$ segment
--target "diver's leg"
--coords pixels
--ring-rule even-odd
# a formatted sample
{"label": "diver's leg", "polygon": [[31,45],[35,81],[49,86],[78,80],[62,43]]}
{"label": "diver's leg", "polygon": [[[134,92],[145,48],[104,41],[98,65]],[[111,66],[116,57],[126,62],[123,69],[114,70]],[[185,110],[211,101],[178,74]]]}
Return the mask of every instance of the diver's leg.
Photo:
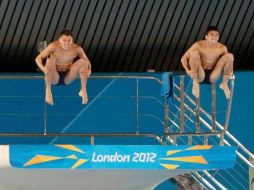
{"label": "diver's leg", "polygon": [[70,70],[67,74],[65,78],[65,83],[68,84],[72,82],[78,75],[80,78],[81,84],[81,88],[79,94],[82,98],[82,104],[87,104],[88,100],[86,87],[87,83],[87,78],[88,78],[90,74],[90,70],[88,68],[88,61],[87,63],[84,59],[80,59],[73,63],[73,64],[70,69]]}
{"label": "diver's leg", "polygon": [[56,60],[53,58],[47,58],[47,62],[46,62],[44,74],[45,74],[45,81],[46,85],[45,94],[45,100],[48,104],[53,105],[53,99],[51,91],[51,84],[57,84],[59,80],[59,75],[56,69]]}
{"label": "diver's leg", "polygon": [[204,80],[205,76],[204,70],[203,69],[201,65],[200,56],[198,51],[194,51],[190,53],[189,64],[192,73],[193,85],[192,92],[195,97],[198,98],[199,98],[200,93],[199,92],[199,82],[202,82]]}
{"label": "diver's leg", "polygon": [[219,87],[223,90],[227,99],[231,98],[230,97],[230,90],[228,86],[228,81],[233,74],[233,66],[234,58],[232,54],[231,53],[227,53],[220,58],[211,74],[210,78],[210,82],[213,83],[217,81],[223,71],[223,79]]}

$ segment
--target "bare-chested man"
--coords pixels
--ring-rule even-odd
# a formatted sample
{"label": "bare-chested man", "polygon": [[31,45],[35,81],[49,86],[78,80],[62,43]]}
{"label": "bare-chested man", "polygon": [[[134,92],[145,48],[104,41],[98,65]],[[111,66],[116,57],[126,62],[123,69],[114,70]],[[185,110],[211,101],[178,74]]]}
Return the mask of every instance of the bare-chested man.
{"label": "bare-chested man", "polygon": [[227,99],[231,98],[230,97],[230,91],[228,85],[228,80],[232,77],[233,73],[233,68],[234,56],[230,53],[228,53],[226,46],[218,42],[219,38],[219,31],[217,27],[213,26],[209,26],[205,36],[205,40],[198,41],[191,46],[186,52],[183,56],[181,60],[183,66],[186,72],[193,80],[193,85],[192,92],[195,97],[199,98],[199,83],[205,82],[208,83],[215,83],[220,76],[223,71],[223,79],[220,87],[224,92]]}
{"label": "bare-chested man", "polygon": [[[91,75],[91,65],[86,55],[81,47],[73,42],[73,38],[70,30],[64,29],[60,34],[59,39],[49,44],[47,48],[42,51],[36,58],[35,60],[38,66],[43,72],[45,74],[46,88],[46,92],[45,99],[48,104],[53,105],[53,99],[51,91],[51,84],[68,84],[72,82],[76,78],[79,76],[81,81],[81,89],[78,95],[82,97],[82,104],[86,104],[88,101],[86,89],[87,78]],[[43,59],[47,59],[45,67],[43,64]]]}

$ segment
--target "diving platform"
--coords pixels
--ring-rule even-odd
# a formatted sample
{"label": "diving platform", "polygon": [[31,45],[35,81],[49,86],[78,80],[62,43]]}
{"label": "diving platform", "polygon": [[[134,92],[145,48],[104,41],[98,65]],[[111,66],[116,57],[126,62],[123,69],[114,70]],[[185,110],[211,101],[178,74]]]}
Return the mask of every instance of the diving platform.
{"label": "diving platform", "polygon": [[107,190],[116,189],[124,190],[131,189],[153,189],[167,179],[172,178],[178,175],[195,171],[215,169],[225,169],[233,167],[236,159],[235,147],[210,146],[208,145],[186,146],[138,145],[62,145],[0,145],[0,188],[7,190],[15,188],[34,189],[53,189],[59,187],[63,190],[68,190],[71,188],[76,190],[89,189],[93,190],[102,188]]}
{"label": "diving platform", "polygon": [[[56,189],[60,187],[64,190],[75,189],[120,189],[124,190],[135,189],[154,190],[163,182],[184,174],[189,174],[203,187],[213,189],[220,187],[224,188],[224,183],[220,183],[214,176],[235,167],[243,155],[238,150],[239,146],[229,144],[228,130],[233,91],[233,78],[230,86],[232,94],[228,101],[220,91],[216,92],[216,86],[202,86],[200,100],[195,99],[190,92],[190,79],[183,75],[167,73],[163,74],[159,73],[129,74],[118,73],[113,75],[97,74],[90,77],[88,81],[88,93],[89,101],[87,105],[82,105],[78,95],[80,83],[76,79],[72,84],[65,86],[53,86],[54,106],[49,105],[44,102],[44,76],[0,76],[0,88],[8,86],[8,90],[0,92],[0,119],[1,123],[0,132],[0,181],[0,189],[10,190],[19,188],[28,189]],[[212,98],[206,99],[208,92],[210,96],[212,90]],[[247,160],[243,159],[245,163],[249,164]],[[249,153],[245,151],[245,155]]]}

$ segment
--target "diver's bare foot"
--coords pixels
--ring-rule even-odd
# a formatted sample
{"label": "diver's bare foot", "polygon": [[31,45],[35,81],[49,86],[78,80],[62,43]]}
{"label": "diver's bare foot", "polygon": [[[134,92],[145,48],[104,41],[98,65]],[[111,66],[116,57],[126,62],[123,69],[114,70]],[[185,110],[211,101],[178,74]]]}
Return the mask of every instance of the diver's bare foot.
{"label": "diver's bare foot", "polygon": [[194,79],[193,82],[192,94],[197,98],[199,98],[199,94],[200,96],[199,91],[199,85],[198,81]]}
{"label": "diver's bare foot", "polygon": [[51,91],[46,89],[46,95],[45,100],[48,104],[53,105],[54,103],[53,104],[53,99]]}
{"label": "diver's bare foot", "polygon": [[226,82],[222,82],[219,86],[224,92],[227,100],[228,99],[230,98],[230,90],[227,83]]}
{"label": "diver's bare foot", "polygon": [[80,97],[82,97],[82,104],[87,104],[88,100],[87,93],[83,91],[80,91],[79,94]]}

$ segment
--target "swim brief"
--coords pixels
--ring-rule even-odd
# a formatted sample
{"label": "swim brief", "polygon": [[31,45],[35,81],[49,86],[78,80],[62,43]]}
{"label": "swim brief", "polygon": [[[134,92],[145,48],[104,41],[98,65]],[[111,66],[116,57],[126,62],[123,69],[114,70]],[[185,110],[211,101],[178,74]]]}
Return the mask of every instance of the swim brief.
{"label": "swim brief", "polygon": [[210,70],[204,69],[205,75],[205,77],[203,81],[199,83],[202,84],[211,84],[210,80],[210,76],[213,70],[212,69]]}
{"label": "swim brief", "polygon": [[59,79],[57,86],[58,85],[66,85],[64,81],[65,77],[67,73],[67,71],[59,71],[58,73],[60,78]]}

